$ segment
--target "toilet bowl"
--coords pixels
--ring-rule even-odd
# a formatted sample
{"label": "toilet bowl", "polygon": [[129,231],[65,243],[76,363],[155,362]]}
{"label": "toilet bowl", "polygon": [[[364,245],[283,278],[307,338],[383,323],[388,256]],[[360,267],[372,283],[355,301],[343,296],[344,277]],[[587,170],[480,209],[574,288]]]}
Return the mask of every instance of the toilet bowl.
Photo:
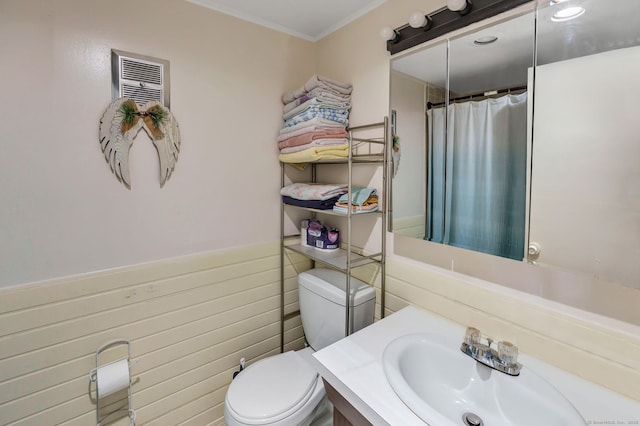
{"label": "toilet bowl", "polygon": [[[308,347],[298,351],[291,351],[269,357],[253,363],[235,378],[230,385],[225,398],[224,417],[228,426],[330,426],[333,419],[332,408],[326,397],[322,379],[310,362],[313,352],[333,343],[344,337],[344,314],[346,299],[346,278],[343,273],[328,269],[314,269],[301,273],[298,278],[299,300],[302,322]],[[350,286],[353,332],[373,323],[375,292],[372,287],[352,277]]]}
{"label": "toilet bowl", "polygon": [[[331,424],[331,410],[326,398],[321,376],[308,364],[301,352],[308,352],[309,357],[313,351],[310,347],[299,352],[290,351],[258,361],[245,369],[233,382],[225,398],[225,420],[228,426],[239,426],[258,425],[281,426]],[[328,422],[321,421],[328,418]]]}

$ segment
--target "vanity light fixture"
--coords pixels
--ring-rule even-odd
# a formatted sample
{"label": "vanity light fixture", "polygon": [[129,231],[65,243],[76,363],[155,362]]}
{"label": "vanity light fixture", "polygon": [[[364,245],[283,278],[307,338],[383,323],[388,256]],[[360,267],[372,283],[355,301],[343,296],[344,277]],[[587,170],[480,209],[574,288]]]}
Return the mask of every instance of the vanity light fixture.
{"label": "vanity light fixture", "polygon": [[583,7],[575,6],[573,7],[569,7],[562,9],[552,15],[551,20],[554,22],[561,22],[571,20],[577,18],[586,12]]}
{"label": "vanity light fixture", "polygon": [[426,16],[423,11],[414,11],[409,17],[409,22],[397,28],[385,27],[380,30],[380,37],[386,41],[387,50],[392,54],[398,53],[427,41],[432,40],[473,23],[478,22],[532,1],[533,0],[446,0],[448,5]]}
{"label": "vanity light fixture", "polygon": [[397,32],[392,28],[388,26],[386,26],[380,29],[380,36],[383,40],[388,42],[392,42],[397,39]]}
{"label": "vanity light fixture", "polygon": [[468,13],[471,9],[471,0],[447,0],[447,6],[449,10],[459,13],[460,15],[464,15]]}
{"label": "vanity light fixture", "polygon": [[499,37],[493,36],[484,36],[478,38],[474,40],[474,44],[479,45],[486,45],[491,44],[497,41]]}
{"label": "vanity light fixture", "polygon": [[415,11],[410,14],[409,19],[409,25],[413,28],[417,29],[421,28],[426,31],[431,27],[432,23],[431,18],[421,11]]}

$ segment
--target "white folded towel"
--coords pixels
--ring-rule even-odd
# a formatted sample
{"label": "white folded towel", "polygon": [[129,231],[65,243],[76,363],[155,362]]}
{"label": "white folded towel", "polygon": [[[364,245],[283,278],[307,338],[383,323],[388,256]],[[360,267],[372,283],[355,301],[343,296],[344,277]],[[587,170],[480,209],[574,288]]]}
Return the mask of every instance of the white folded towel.
{"label": "white folded towel", "polygon": [[282,98],[283,104],[287,104],[311,91],[316,88],[320,88],[340,95],[349,95],[352,91],[352,85],[349,83],[342,83],[326,77],[316,75],[313,76],[300,88],[284,94]]}

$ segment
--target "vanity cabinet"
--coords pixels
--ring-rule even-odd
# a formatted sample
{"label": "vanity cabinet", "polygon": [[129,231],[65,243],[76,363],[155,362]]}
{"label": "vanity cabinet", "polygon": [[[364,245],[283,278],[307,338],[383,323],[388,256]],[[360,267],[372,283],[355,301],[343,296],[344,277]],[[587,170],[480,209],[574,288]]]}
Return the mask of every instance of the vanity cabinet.
{"label": "vanity cabinet", "polygon": [[[299,315],[299,311],[285,314],[284,297],[285,291],[284,262],[288,251],[300,254],[326,267],[343,272],[346,276],[346,288],[349,290],[352,269],[375,263],[380,266],[381,297],[380,295],[381,317],[384,317],[385,303],[385,258],[386,254],[387,180],[388,136],[389,132],[387,116],[382,122],[347,128],[348,134],[349,156],[345,158],[319,160],[308,165],[311,169],[311,183],[317,183],[317,168],[328,165],[341,165],[346,167],[349,194],[351,199],[353,185],[362,182],[353,182],[353,168],[367,165],[382,168],[382,187],[378,189],[378,211],[353,214],[351,210],[346,213],[295,206],[281,202],[281,215],[280,226],[281,248],[280,252],[281,260],[281,351],[284,351],[284,325],[287,320]],[[285,235],[285,217],[288,209],[296,209],[306,211],[311,219],[323,219],[333,217],[343,218],[347,223],[340,228],[341,248],[328,252],[300,244],[300,234]],[[374,214],[381,218],[380,231],[380,249],[374,253],[366,253],[352,244],[352,222]],[[346,291],[345,336],[350,335],[349,322],[350,315],[349,291]],[[281,162],[281,187],[285,186],[286,168],[294,166]]]}
{"label": "vanity cabinet", "polygon": [[334,407],[333,426],[371,426],[373,425],[334,388],[325,380],[323,379],[325,389],[328,398]]}

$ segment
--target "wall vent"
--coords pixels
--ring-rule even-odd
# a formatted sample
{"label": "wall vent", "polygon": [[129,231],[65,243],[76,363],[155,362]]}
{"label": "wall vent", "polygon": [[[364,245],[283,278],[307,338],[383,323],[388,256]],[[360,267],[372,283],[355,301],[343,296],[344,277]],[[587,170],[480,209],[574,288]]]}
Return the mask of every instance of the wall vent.
{"label": "wall vent", "polygon": [[169,73],[169,61],[128,52],[112,49],[112,101],[124,97],[132,99],[140,106],[149,101],[154,100],[160,101],[165,107],[170,108]]}

